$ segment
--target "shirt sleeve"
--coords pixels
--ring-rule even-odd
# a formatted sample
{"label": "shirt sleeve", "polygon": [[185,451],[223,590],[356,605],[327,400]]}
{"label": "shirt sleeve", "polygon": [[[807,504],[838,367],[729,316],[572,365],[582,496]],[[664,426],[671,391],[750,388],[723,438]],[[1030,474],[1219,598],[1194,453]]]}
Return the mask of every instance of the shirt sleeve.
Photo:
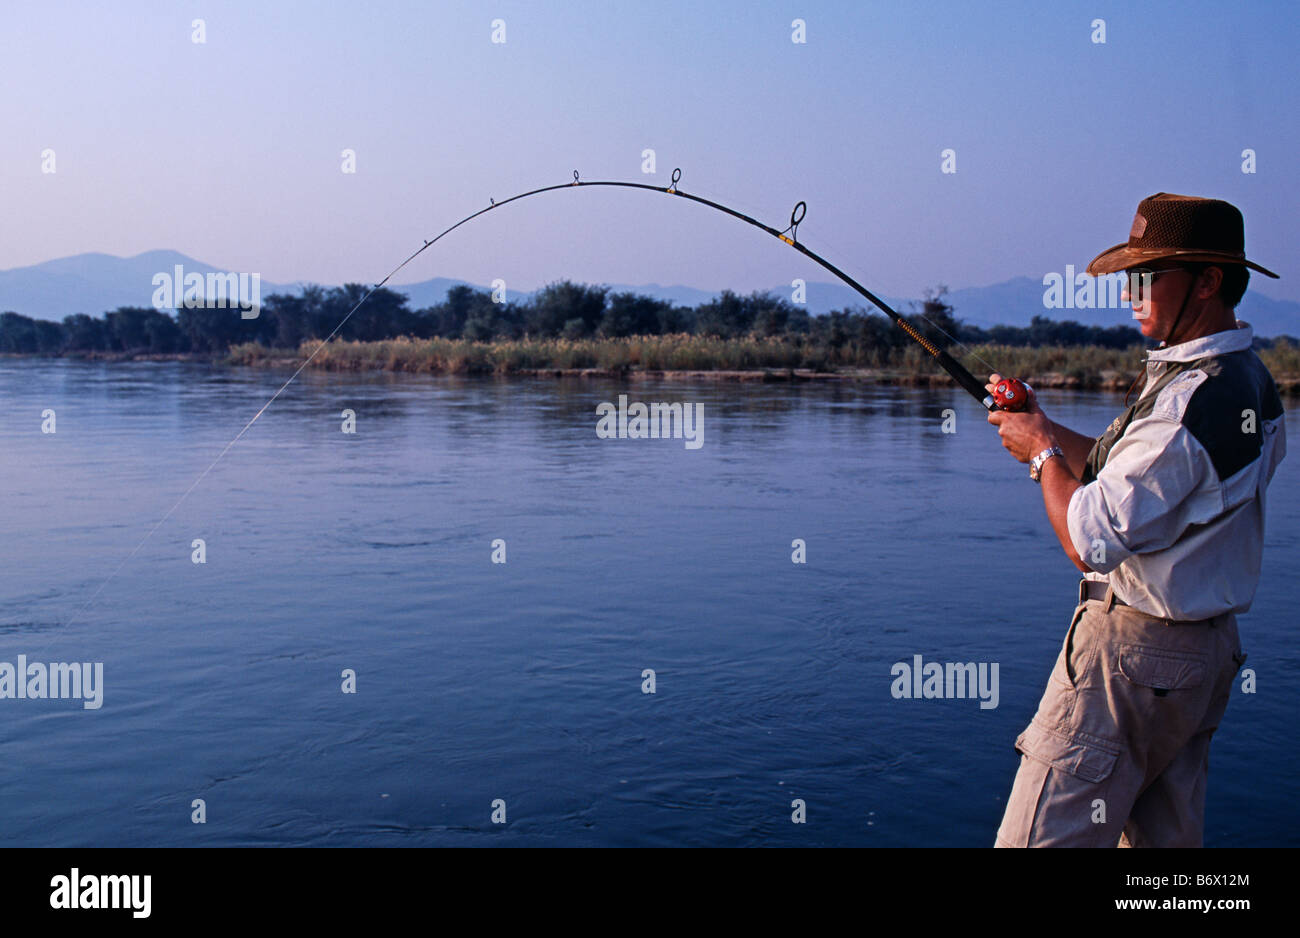
{"label": "shirt sleeve", "polygon": [[1130,556],[1165,549],[1177,541],[1189,525],[1208,522],[1223,511],[1223,493],[1211,460],[1203,445],[1179,422],[1157,415],[1134,421],[1113,447],[1095,480],[1076,489],[1067,508],[1067,525],[1071,541],[1080,558],[1093,570],[1107,574]]}

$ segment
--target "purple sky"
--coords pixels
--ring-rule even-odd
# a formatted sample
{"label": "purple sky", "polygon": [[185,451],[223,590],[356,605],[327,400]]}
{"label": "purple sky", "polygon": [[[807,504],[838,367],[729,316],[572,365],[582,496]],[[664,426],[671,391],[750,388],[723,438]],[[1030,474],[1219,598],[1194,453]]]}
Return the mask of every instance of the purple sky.
{"label": "purple sky", "polygon": [[[863,4],[854,2],[550,2],[325,4],[166,1],[114,3],[6,2],[0,161],[7,237],[0,241],[0,269],[94,250],[123,256],[163,247],[272,281],[375,282],[433,233],[496,198],[572,176],[667,183],[673,166],[683,166],[682,187],[783,227],[796,200],[809,202],[800,239],[881,293],[912,296],[939,282],[962,288],[1077,266],[1126,236],[1137,201],[1157,190],[1226,197],[1246,213],[1248,254],[1284,279],[1252,278],[1251,287],[1271,297],[1300,300],[1296,114],[1298,19],[1288,3]],[[825,274],[773,239],[704,208],[642,192],[579,189],[528,200],[466,226],[404,270],[399,283],[444,276],[526,290],[557,278],[747,290]],[[656,149],[657,175],[640,172],[645,148]],[[956,150],[956,174],[940,172],[943,149]],[[340,172],[344,148],[356,151],[356,173]],[[795,18],[806,21],[807,43],[791,42]],[[1246,148],[1256,151],[1257,173],[1240,171]],[[1105,19],[1106,43],[1091,42],[1097,18]],[[54,150],[56,173],[41,172],[45,149]],[[203,19],[207,42],[191,41],[195,18]],[[491,41],[496,18],[505,20],[505,43]]]}

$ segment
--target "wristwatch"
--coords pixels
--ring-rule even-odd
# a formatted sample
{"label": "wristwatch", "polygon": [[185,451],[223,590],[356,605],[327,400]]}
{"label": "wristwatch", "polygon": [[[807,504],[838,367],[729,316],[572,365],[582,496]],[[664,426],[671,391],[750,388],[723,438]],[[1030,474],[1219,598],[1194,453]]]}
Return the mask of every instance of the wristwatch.
{"label": "wristwatch", "polygon": [[1045,449],[1032,459],[1030,465],[1030,478],[1041,484],[1041,471],[1044,464],[1053,456],[1057,456],[1064,457],[1064,453],[1060,446],[1055,444],[1050,447]]}

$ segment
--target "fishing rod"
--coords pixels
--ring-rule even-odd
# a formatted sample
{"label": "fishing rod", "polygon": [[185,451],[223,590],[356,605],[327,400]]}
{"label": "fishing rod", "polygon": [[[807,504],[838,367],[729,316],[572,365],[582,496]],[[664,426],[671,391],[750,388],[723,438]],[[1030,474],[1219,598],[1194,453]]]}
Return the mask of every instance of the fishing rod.
{"label": "fishing rod", "polygon": [[[363,295],[333,329],[252,417],[145,536],[63,626],[79,620],[104,589],[180,506],[229,451],[237,443],[369,298],[412,261],[439,240],[470,221],[507,204],[546,192],[577,187],[614,187],[647,190],[679,197],[704,205],[757,227],[795,249],[840,279],[882,311],[941,366],[963,388],[991,412],[1001,410],[1022,411],[1029,403],[1029,390],[1023,382],[1013,378],[1002,378],[991,392],[961,364],[918,332],[914,326],[854,279],[797,240],[797,229],[806,214],[806,202],[799,201],[792,212],[789,226],[781,231],[720,203],[682,191],[677,187],[681,177],[681,168],[674,168],[670,185],[666,187],[623,181],[582,181],[577,170],[573,171],[573,181],[530,190],[500,201],[489,199],[489,205],[467,216],[428,240]],[[922,315],[927,322],[956,345],[962,344]]]}
{"label": "fishing rod", "polygon": [[[881,299],[843,271],[797,240],[797,229],[806,214],[806,202],[798,201],[791,214],[789,226],[781,232],[748,215],[709,199],[682,191],[678,186],[681,176],[681,168],[674,168],[670,185],[666,187],[634,182],[601,180],[583,181],[575,169],[572,181],[538,188],[498,201],[490,198],[488,206],[469,215],[428,240],[363,297],[324,341],[329,340],[371,294],[382,287],[400,270],[439,240],[473,219],[512,202],[547,192],[578,187],[614,187],[646,190],[676,196],[707,206],[758,228],[794,248],[841,280],[883,312],[942,367],[957,383],[990,411],[1005,410],[1018,411],[1028,405],[1030,391],[1021,380],[1004,377],[991,392],[960,363],[921,334],[916,328]],[[931,321],[932,326],[957,345],[962,344]]]}

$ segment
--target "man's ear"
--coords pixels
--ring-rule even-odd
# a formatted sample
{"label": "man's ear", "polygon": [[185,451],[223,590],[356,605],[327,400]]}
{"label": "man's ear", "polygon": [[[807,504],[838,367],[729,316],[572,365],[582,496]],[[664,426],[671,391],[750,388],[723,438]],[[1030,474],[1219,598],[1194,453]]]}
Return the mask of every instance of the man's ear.
{"label": "man's ear", "polygon": [[1197,285],[1196,289],[1198,298],[1207,300],[1217,294],[1223,282],[1223,270],[1217,266],[1210,266],[1201,269],[1197,276]]}

